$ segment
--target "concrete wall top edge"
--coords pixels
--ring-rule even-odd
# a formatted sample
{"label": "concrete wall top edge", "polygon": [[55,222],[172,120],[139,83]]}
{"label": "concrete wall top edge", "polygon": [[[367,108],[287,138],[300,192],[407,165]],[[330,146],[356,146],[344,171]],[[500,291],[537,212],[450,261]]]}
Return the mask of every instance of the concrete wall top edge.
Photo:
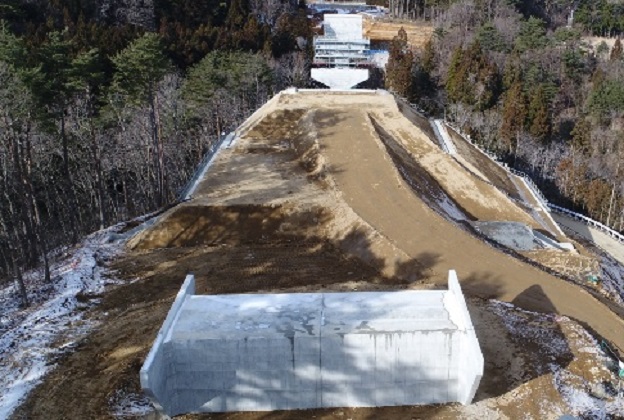
{"label": "concrete wall top edge", "polygon": [[275,336],[303,337],[324,335],[405,333],[433,331],[452,331],[458,328],[451,318],[450,312],[444,302],[448,291],[403,291],[397,292],[308,293],[296,294],[278,294],[212,295],[192,296],[186,299],[175,320],[175,324],[170,330],[167,340],[268,338]]}
{"label": "concrete wall top edge", "polygon": [[448,286],[449,288],[445,297],[444,302],[445,306],[449,312],[450,318],[457,327],[461,330],[475,330],[466,304],[465,298],[461,289],[455,270],[449,270],[448,279]]}
{"label": "concrete wall top edge", "polygon": [[157,358],[162,348],[162,345],[166,337],[175,326],[175,321],[187,298],[195,293],[195,279],[193,274],[188,274],[183,283],[161,327],[140,371],[140,381],[143,388],[149,391],[148,394],[154,397],[156,393],[150,385],[149,374],[151,368],[154,363],[158,363]]}

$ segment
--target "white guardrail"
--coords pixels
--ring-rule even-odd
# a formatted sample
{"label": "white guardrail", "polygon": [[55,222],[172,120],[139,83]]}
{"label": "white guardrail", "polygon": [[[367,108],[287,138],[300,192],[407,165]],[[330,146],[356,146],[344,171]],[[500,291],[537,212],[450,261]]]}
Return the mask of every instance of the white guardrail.
{"label": "white guardrail", "polygon": [[551,204],[549,204],[549,208],[556,212],[558,212],[569,216],[599,230],[621,243],[624,244],[624,235],[617,232],[605,225],[588,217],[565,208]]}
{"label": "white guardrail", "polygon": [[544,196],[541,191],[537,186],[527,174],[521,171],[511,168],[507,169],[514,174],[524,179],[528,188],[529,188],[541,205],[548,209],[549,204],[550,204]]}
{"label": "white guardrail", "polygon": [[500,162],[496,156],[482,149],[467,136],[463,134],[460,130],[446,121],[445,124],[452,128],[463,138],[484,154],[491,158],[492,160],[512,173],[524,179],[528,188],[533,192],[535,196],[546,209],[567,215],[603,232],[619,242],[624,244],[624,236],[616,231],[601,223],[584,215],[580,214],[568,209],[549,203],[541,191],[529,176],[524,172],[511,168],[503,162]]}

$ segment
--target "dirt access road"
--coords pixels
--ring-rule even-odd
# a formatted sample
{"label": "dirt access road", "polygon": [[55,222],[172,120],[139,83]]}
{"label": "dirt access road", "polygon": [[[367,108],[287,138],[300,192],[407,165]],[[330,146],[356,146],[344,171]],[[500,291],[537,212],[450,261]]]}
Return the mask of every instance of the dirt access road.
{"label": "dirt access road", "polygon": [[442,287],[445,277],[443,273],[450,269],[456,269],[467,293],[475,296],[496,298],[511,302],[526,309],[544,312],[554,311],[574,318],[589,326],[620,348],[624,350],[624,324],[621,318],[580,288],[550,275],[501,252],[451,224],[428,208],[413,192],[408,184],[402,179],[375,133],[364,110],[353,107],[349,109],[332,109],[325,117],[335,123],[317,125],[322,151],[329,164],[331,174],[344,198],[354,211],[399,248],[417,260],[422,255],[429,256],[427,261]]}
{"label": "dirt access road", "polygon": [[612,256],[622,264],[624,264],[624,244],[623,244],[612,238],[600,230],[590,227],[579,221],[570,217],[558,213],[554,213],[553,216],[558,223],[577,233],[582,237],[597,244],[600,247],[608,252]]}

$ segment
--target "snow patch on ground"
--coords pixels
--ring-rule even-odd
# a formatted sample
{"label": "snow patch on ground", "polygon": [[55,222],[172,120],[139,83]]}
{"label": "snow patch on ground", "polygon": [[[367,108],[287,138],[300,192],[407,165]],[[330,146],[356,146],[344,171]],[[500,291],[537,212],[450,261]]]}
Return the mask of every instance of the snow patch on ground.
{"label": "snow patch on ground", "polygon": [[559,392],[570,409],[570,414],[588,419],[604,419],[616,417],[620,419],[624,412],[622,409],[622,398],[616,398],[610,401],[594,397],[588,393],[585,389],[569,385],[569,383],[573,383],[581,381],[587,385],[583,378],[573,374],[564,369],[559,369],[555,368],[553,379],[556,388]]}
{"label": "snow patch on ground", "polygon": [[122,246],[120,241],[114,242],[109,239],[123,228],[122,224],[91,234],[78,247],[61,250],[62,257],[51,266],[51,284],[45,284],[42,270],[34,270],[23,274],[31,303],[29,308],[21,309],[18,289],[14,283],[0,290],[0,390],[0,419],[7,418],[49,371],[54,368],[56,359],[71,351],[78,343],[96,324],[84,317],[86,310],[99,302],[99,297],[107,284],[118,284],[100,264],[120,252]]}
{"label": "snow patch on ground", "polygon": [[[537,313],[520,309],[509,303],[494,301],[489,302],[491,310],[498,315],[508,331],[517,339],[523,342],[538,344],[540,353],[544,356],[544,360],[553,360],[541,366],[535,366],[540,375],[552,374],[553,385],[566,404],[565,413],[591,419],[624,418],[624,396],[617,396],[618,381],[615,373],[611,372],[608,383],[598,381],[597,378],[606,377],[600,373],[609,375],[607,367],[612,361],[594,338],[582,327],[565,316]],[[558,364],[556,359],[570,353],[576,361],[580,356],[586,364],[589,360],[593,366],[584,374],[590,378],[580,376],[570,371],[569,366]],[[562,332],[565,323],[566,334]],[[542,403],[547,404],[546,396]],[[561,333],[554,333],[557,329]]]}
{"label": "snow patch on ground", "polygon": [[[538,344],[541,351],[544,355],[554,357],[570,352],[566,338],[561,334],[553,334],[553,327],[557,327],[558,321],[567,319],[568,318],[552,314],[545,314],[533,312],[521,309],[509,303],[495,301],[491,301],[491,309],[498,315],[508,331],[517,339],[528,341]],[[537,322],[529,322],[529,320],[534,320]],[[539,372],[542,374],[548,372]]]}
{"label": "snow patch on ground", "polygon": [[122,390],[117,390],[110,400],[111,410],[111,415],[117,419],[143,417],[155,413],[155,409],[149,400],[145,395]]}

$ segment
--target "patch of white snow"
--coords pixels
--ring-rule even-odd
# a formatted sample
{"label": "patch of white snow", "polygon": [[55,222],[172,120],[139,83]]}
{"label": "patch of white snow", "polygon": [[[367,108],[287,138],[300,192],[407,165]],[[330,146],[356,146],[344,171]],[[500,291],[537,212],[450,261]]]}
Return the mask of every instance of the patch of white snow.
{"label": "patch of white snow", "polygon": [[45,284],[40,269],[25,273],[24,279],[31,301],[31,306],[25,309],[20,309],[20,299],[16,285],[12,284],[0,290],[0,387],[3,391],[0,395],[0,419],[7,418],[19,405],[29,393],[55,365],[54,359],[72,350],[76,344],[96,324],[84,319],[84,310],[100,301],[97,297],[103,292],[106,285],[115,282],[108,278],[106,270],[97,262],[109,259],[119,252],[122,244],[109,241],[110,234],[120,231],[122,224],[89,235],[80,245],[70,250],[65,250],[66,257],[51,266],[51,284]]}

